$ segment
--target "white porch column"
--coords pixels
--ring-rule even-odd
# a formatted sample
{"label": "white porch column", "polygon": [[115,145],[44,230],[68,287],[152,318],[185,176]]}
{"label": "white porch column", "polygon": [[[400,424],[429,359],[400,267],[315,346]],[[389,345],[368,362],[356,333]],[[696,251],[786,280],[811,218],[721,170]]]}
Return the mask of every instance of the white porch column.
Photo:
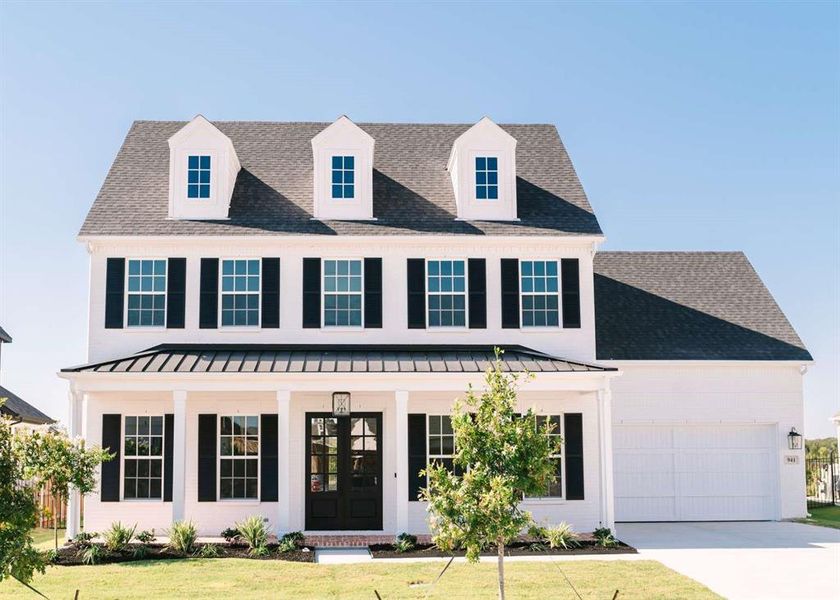
{"label": "white porch column", "polygon": [[173,392],[173,411],[174,415],[173,422],[174,429],[173,436],[173,473],[172,508],[172,521],[182,521],[185,517],[185,486],[186,464],[186,411],[187,391],[177,390]]}
{"label": "white porch column", "polygon": [[601,466],[601,496],[602,502],[601,511],[603,526],[608,527],[614,531],[615,526],[614,505],[613,449],[612,437],[611,392],[609,388],[598,390],[598,405]]}
{"label": "white porch column", "polygon": [[408,481],[408,432],[407,428],[408,400],[408,391],[395,391],[395,411],[396,425],[395,429],[396,449],[396,524],[397,534],[408,530],[408,510],[409,506],[407,497]]}
{"label": "white porch column", "polygon": [[[66,516],[66,537],[70,539],[74,538],[79,532],[80,519],[81,513],[81,497],[78,491],[71,489],[68,499],[68,504]],[[71,389],[69,393],[69,434],[72,439],[78,438],[82,436],[82,397],[81,393]]]}
{"label": "white porch column", "polygon": [[276,390],[278,421],[278,443],[280,447],[278,451],[278,512],[275,530],[278,535],[290,531],[291,527],[291,465],[290,456],[292,452],[290,445],[290,434],[291,430],[290,415],[290,408],[291,392],[287,390]]}

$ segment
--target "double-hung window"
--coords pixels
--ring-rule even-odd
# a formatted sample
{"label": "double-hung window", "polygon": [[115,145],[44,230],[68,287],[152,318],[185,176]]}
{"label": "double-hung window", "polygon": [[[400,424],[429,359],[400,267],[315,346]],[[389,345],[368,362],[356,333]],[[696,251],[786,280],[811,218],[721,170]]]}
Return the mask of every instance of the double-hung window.
{"label": "double-hung window", "polygon": [[522,260],[520,265],[521,323],[523,327],[557,327],[559,323],[559,299],[558,266],[557,261],[535,260]]}
{"label": "double-hung window", "polygon": [[220,481],[220,499],[258,499],[259,479],[259,453],[260,445],[258,416],[237,416],[221,416],[220,421],[219,465]]}
{"label": "double-hung window", "polygon": [[221,276],[221,326],[259,326],[260,298],[260,259],[223,259],[222,263]]}
{"label": "double-hung window", "polygon": [[323,321],[325,327],[361,327],[363,310],[362,306],[363,300],[362,290],[363,274],[363,262],[359,259],[341,259],[335,260],[329,259],[323,261],[324,272],[323,291],[323,304],[324,308]]}
{"label": "double-hung window", "polygon": [[188,165],[187,174],[188,178],[187,189],[187,197],[193,199],[205,199],[210,198],[210,179],[211,157],[207,155],[190,155],[188,158]]}
{"label": "double-hung window", "polygon": [[453,459],[455,448],[454,433],[452,427],[450,415],[428,415],[428,434],[427,438],[428,442],[427,452],[428,462],[430,465],[436,463],[441,464],[450,471],[455,471]]}
{"label": "double-hung window", "polygon": [[558,448],[558,452],[551,455],[551,459],[554,466],[555,477],[554,481],[550,483],[545,493],[539,497],[564,498],[563,487],[564,476],[563,468],[562,446],[556,443],[563,438],[562,426],[563,420],[562,415],[536,415],[536,425],[539,431],[542,431],[549,423],[552,427],[549,437],[553,444]]}
{"label": "double-hung window", "polygon": [[331,163],[331,197],[334,199],[353,199],[355,196],[355,179],[354,156],[332,156]]}
{"label": "double-hung window", "polygon": [[477,156],[475,159],[475,176],[476,186],[475,190],[477,200],[494,200],[498,199],[498,158],[490,156]]}
{"label": "double-hung window", "polygon": [[128,259],[127,288],[127,326],[132,327],[161,327],[165,326],[166,275],[167,261],[163,259]]}
{"label": "double-hung window", "polygon": [[465,327],[467,322],[466,311],[466,285],[465,260],[428,260],[427,267],[428,323],[430,327]]}
{"label": "double-hung window", "polygon": [[163,459],[163,416],[124,416],[124,440],[123,441],[124,470],[123,499],[162,499]]}

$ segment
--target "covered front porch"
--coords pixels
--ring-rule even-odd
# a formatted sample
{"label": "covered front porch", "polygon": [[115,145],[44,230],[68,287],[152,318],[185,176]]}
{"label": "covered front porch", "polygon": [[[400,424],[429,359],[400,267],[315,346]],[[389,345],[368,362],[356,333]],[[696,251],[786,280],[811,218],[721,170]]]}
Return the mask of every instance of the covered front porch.
{"label": "covered front porch", "polygon": [[[425,503],[417,501],[417,491],[426,484],[416,473],[431,460],[446,461],[453,449],[447,420],[454,400],[469,388],[482,388],[484,371],[492,366],[493,350],[487,347],[433,348],[403,347],[222,347],[160,346],[136,355],[62,371],[71,384],[71,433],[119,452],[119,457],[102,467],[102,490],[85,498],[85,529],[100,532],[116,521],[137,523],[139,529],[167,529],[175,520],[193,520],[202,536],[215,536],[251,514],[265,517],[275,532],[304,531],[309,535],[392,535],[401,532],[428,534]],[[526,499],[523,504],[538,520],[553,523],[565,520],[581,531],[613,525],[610,379],[618,371],[553,357],[520,347],[509,347],[501,356],[503,370],[534,375],[522,381],[518,407],[554,419],[567,444],[557,460],[558,483],[542,497]],[[74,535],[79,525],[78,498],[73,498],[68,519],[68,536]]]}

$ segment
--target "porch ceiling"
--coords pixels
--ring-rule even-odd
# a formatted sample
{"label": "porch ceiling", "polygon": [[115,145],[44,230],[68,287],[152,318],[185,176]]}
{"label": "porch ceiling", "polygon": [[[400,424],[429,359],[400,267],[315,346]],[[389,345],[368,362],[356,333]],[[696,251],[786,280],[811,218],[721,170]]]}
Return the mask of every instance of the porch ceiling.
{"label": "porch ceiling", "polygon": [[[153,347],[130,356],[63,369],[62,372],[144,373],[440,373],[480,373],[490,368],[494,360],[493,346],[471,345],[303,345],[166,344]],[[510,372],[598,372],[615,371],[615,368],[573,361],[548,355],[522,346],[502,346],[501,362],[503,370]]]}

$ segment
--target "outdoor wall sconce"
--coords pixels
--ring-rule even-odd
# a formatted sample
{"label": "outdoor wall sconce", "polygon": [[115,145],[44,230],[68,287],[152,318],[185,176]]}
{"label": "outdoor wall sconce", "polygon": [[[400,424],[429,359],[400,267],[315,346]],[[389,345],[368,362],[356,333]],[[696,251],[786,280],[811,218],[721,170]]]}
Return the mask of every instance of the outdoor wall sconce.
{"label": "outdoor wall sconce", "polygon": [[334,392],[332,395],[332,411],[334,417],[350,416],[350,408],[351,394],[348,392]]}
{"label": "outdoor wall sconce", "polygon": [[788,438],[788,446],[790,450],[802,450],[802,435],[796,431],[796,430],[793,426],[787,436]]}

